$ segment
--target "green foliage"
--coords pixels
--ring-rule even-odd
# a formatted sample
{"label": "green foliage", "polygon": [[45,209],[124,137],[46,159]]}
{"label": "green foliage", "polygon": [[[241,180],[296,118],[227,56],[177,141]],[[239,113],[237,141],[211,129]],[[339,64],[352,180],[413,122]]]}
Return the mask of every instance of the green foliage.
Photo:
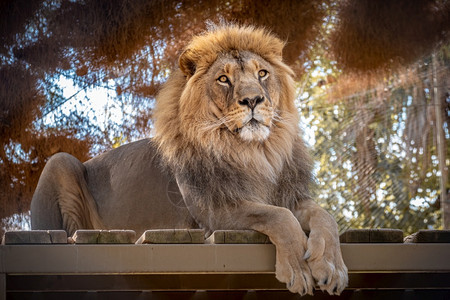
{"label": "green foliage", "polygon": [[[407,79],[400,73],[377,79],[370,89],[362,85],[363,79],[341,75],[334,62],[326,59],[319,48],[317,58],[308,70],[299,99],[299,109],[306,124],[305,133],[311,135],[316,160],[317,196],[319,202],[335,216],[342,231],[349,228],[374,228],[381,227],[402,229],[408,234],[424,228],[442,228],[439,206],[439,172],[436,149],[433,139],[435,135],[433,110],[434,106],[429,94],[430,86],[430,60],[423,60],[402,72],[409,74]],[[448,62],[442,61],[442,77],[448,74]],[[337,91],[343,86],[354,89],[342,94]],[[447,132],[446,145],[450,145],[449,141]],[[417,129],[412,127],[421,122]]]}

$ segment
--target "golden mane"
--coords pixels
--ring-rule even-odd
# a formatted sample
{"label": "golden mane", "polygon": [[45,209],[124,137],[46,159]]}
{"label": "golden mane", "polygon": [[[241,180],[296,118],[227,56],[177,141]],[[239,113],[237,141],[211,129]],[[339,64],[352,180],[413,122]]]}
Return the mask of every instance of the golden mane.
{"label": "golden mane", "polygon": [[[232,24],[230,25],[213,27],[202,35],[195,36],[185,49],[181,59],[183,59],[197,62],[197,69],[208,68],[217,58],[220,53],[230,52],[234,50],[243,51],[248,51],[257,54],[272,64],[279,64],[282,60],[282,53],[285,43],[267,31],[261,28],[256,28],[252,26],[239,26]],[[180,66],[185,65],[180,60]],[[287,68],[289,73],[293,71]],[[181,70],[185,73],[189,70]]]}
{"label": "golden mane", "polygon": [[[287,164],[291,164],[294,145],[298,148],[296,152],[305,158],[305,165],[309,164],[308,154],[299,136],[298,113],[294,103],[295,93],[292,70],[282,62],[282,50],[285,43],[264,29],[256,29],[251,26],[226,25],[217,27],[194,38],[187,46],[180,58],[180,69],[174,71],[158,95],[154,115],[155,119],[154,128],[155,139],[164,160],[172,169],[183,170],[192,161],[201,158],[203,166],[223,161],[236,170],[253,179],[255,190],[267,181],[259,179],[264,178],[273,184],[277,183],[280,173]],[[274,68],[279,86],[279,94],[277,116],[268,138],[263,142],[244,142],[228,132],[207,126],[204,121],[212,114],[208,105],[207,87],[199,83],[201,78],[220,55],[234,51],[247,51],[257,54]]]}

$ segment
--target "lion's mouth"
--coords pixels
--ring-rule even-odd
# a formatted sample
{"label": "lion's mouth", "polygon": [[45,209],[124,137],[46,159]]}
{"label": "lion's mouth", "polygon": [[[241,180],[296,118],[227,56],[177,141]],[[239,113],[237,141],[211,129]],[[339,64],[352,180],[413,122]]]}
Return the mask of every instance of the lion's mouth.
{"label": "lion's mouth", "polygon": [[262,125],[261,122],[256,119],[252,117],[251,119],[250,119],[246,122],[240,127],[236,128],[234,131],[235,133],[239,133],[244,127],[249,126],[256,127]]}
{"label": "lion's mouth", "polygon": [[248,124],[252,125],[250,126],[255,126],[260,124],[260,122],[254,118],[252,117],[244,126]]}
{"label": "lion's mouth", "polygon": [[266,140],[269,135],[270,131],[269,127],[256,119],[252,117],[252,118],[245,123],[242,127],[236,129],[235,132],[239,134],[239,135],[243,140],[250,141],[258,141],[262,142],[262,141]]}

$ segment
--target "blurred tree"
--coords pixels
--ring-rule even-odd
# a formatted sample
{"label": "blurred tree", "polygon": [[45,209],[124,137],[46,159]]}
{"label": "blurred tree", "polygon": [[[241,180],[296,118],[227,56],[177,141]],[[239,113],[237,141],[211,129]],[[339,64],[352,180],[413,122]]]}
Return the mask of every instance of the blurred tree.
{"label": "blurred tree", "polygon": [[[442,228],[439,189],[440,170],[438,164],[436,145],[436,118],[432,94],[432,80],[431,56],[426,57],[411,65],[387,76],[384,72],[382,78],[373,78],[381,75],[349,75],[341,74],[334,61],[327,60],[322,53],[323,49],[317,49],[317,56],[305,77],[308,82],[302,90],[300,97],[299,108],[307,125],[306,132],[313,132],[314,154],[317,159],[316,172],[319,201],[333,212],[342,230],[349,228],[382,227],[401,228],[405,231],[411,233],[423,228]],[[444,46],[439,52],[440,64],[438,75],[443,84],[446,80],[447,98],[442,98],[442,103],[449,103],[450,53]],[[446,144],[450,146],[448,126],[450,120],[448,111],[445,116]],[[450,186],[447,181],[447,191]]]}

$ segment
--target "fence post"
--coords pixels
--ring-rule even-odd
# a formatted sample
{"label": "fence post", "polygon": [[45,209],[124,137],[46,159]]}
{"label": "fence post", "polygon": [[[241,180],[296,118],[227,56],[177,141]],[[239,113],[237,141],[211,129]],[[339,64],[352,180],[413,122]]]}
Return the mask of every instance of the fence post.
{"label": "fence post", "polygon": [[450,199],[447,199],[446,183],[447,181],[446,158],[446,145],[444,133],[443,129],[442,110],[442,103],[441,98],[442,96],[440,92],[441,88],[440,84],[442,84],[439,79],[438,70],[438,66],[439,62],[435,52],[432,55],[433,83],[433,91],[434,103],[436,119],[436,125],[435,123],[437,142],[437,147],[439,162],[439,167],[441,175],[440,180],[440,194],[442,217],[442,221],[444,229],[450,229]]}

